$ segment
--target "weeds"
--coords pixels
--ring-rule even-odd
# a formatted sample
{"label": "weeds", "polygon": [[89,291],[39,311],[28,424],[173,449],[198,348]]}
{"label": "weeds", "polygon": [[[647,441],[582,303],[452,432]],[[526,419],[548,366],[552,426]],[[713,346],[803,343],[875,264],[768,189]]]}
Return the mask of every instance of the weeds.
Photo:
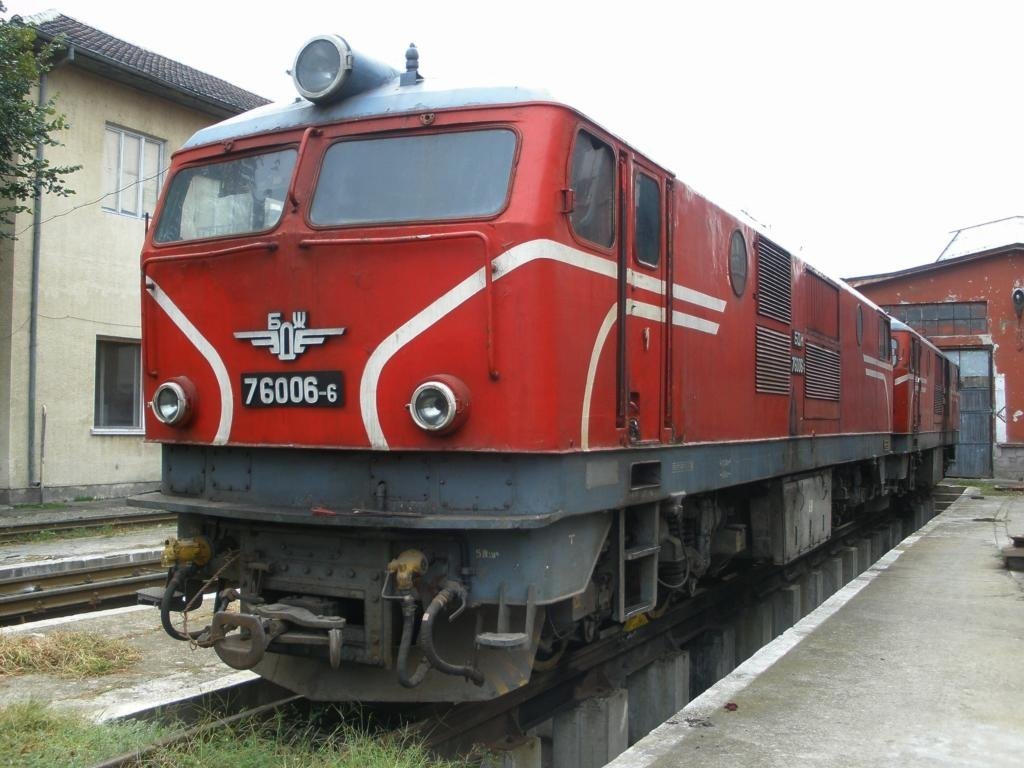
{"label": "weeds", "polygon": [[41,702],[23,702],[0,707],[0,765],[22,768],[82,768],[121,753],[137,749],[159,737],[160,733],[156,726],[136,722],[96,725],[76,715],[53,710]]}
{"label": "weeds", "polygon": [[[310,720],[280,715],[266,720],[252,720],[217,729],[147,754],[139,764],[145,768],[208,768],[214,766],[244,766],[248,768],[469,768],[473,762],[436,759],[407,731],[374,731],[345,725],[325,733]],[[81,768],[122,753],[139,750],[168,733],[168,729],[140,722],[93,724],[75,715],[53,711],[37,701],[0,707],[0,766]]]}
{"label": "weeds", "polygon": [[162,749],[142,764],[149,768],[202,768],[216,764],[243,765],[249,768],[468,768],[475,763],[434,758],[417,739],[405,730],[375,732],[345,724],[326,734],[314,727],[308,720],[296,722],[281,716],[268,720],[253,720],[240,723],[228,728],[206,733],[186,742]]}
{"label": "weeds", "polygon": [[0,675],[7,676],[36,673],[54,675],[61,678],[80,679],[119,672],[130,667],[142,658],[142,654],[135,648],[123,640],[108,638],[93,632],[75,631],[55,631],[44,635],[34,634],[18,634],[0,635]]}

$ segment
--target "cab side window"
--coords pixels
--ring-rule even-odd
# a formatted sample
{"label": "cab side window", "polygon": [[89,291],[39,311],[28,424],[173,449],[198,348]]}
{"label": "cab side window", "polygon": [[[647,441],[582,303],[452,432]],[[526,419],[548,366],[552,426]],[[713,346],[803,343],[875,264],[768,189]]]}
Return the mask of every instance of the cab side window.
{"label": "cab side window", "polygon": [[604,247],[610,247],[615,239],[615,211],[616,165],[614,152],[608,145],[586,131],[582,130],[577,135],[572,156],[570,185],[574,192],[574,204],[570,219],[573,230],[579,237]]}
{"label": "cab side window", "polygon": [[661,216],[660,188],[657,180],[641,172],[636,178],[635,195],[635,257],[638,262],[649,267],[657,267],[660,259]]}

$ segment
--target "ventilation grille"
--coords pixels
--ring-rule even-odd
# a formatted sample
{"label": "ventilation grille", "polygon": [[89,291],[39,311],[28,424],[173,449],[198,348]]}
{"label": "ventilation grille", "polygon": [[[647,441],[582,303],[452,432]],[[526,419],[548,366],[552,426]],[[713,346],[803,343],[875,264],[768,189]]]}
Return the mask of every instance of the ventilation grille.
{"label": "ventilation grille", "polygon": [[788,324],[791,320],[791,298],[792,284],[791,265],[792,257],[788,252],[760,236],[757,241],[758,259],[758,274],[757,305],[759,314]]}
{"label": "ventilation grille", "polygon": [[789,394],[790,386],[792,360],[791,360],[788,334],[756,326],[756,389],[757,393],[782,394]]}
{"label": "ventilation grille", "polygon": [[942,415],[944,411],[945,389],[945,373],[943,361],[937,358],[936,365],[934,396],[935,400],[934,405],[934,415]]}
{"label": "ventilation grille", "polygon": [[838,352],[808,342],[806,349],[805,380],[805,395],[809,398],[838,401],[840,397],[840,356]]}
{"label": "ventilation grille", "polygon": [[839,339],[838,308],[839,289],[826,279],[809,270],[805,272],[803,280],[805,288],[806,306],[806,321],[808,329],[833,339]]}

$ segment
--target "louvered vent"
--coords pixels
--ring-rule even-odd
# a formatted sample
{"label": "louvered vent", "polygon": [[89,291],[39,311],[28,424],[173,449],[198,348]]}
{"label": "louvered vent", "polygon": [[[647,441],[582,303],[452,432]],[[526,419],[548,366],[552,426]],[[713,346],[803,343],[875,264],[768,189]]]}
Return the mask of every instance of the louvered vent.
{"label": "louvered vent", "polygon": [[840,354],[833,350],[809,343],[806,345],[805,364],[805,396],[811,398],[838,401],[840,397]]}
{"label": "louvered vent", "polygon": [[944,410],[945,390],[945,372],[942,360],[937,358],[936,361],[935,387],[934,395],[935,399],[934,406],[934,415],[942,415]]}
{"label": "louvered vent", "polygon": [[757,326],[756,331],[756,389],[758,393],[788,394],[790,390],[791,370],[792,365],[788,334]]}
{"label": "louvered vent", "polygon": [[791,302],[792,282],[791,267],[792,257],[788,252],[763,237],[757,238],[758,263],[757,271],[758,275],[757,301],[758,313],[788,324],[791,320]]}

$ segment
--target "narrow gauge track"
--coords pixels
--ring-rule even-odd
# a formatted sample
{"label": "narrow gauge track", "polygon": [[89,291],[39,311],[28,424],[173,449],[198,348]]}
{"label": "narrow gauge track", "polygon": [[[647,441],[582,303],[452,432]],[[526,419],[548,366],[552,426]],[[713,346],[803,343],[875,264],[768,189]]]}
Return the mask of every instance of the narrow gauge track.
{"label": "narrow gauge track", "polygon": [[166,579],[166,572],[161,566],[159,552],[155,551],[130,563],[123,562],[87,564],[82,567],[50,572],[21,574],[7,578],[0,578],[0,623],[11,624],[22,618],[36,614],[87,608],[95,609],[104,603],[134,598],[136,591],[143,588],[162,585]]}
{"label": "narrow gauge track", "polygon": [[126,514],[107,515],[73,519],[11,524],[0,526],[0,546],[13,540],[28,535],[46,533],[58,534],[69,530],[119,528],[155,525],[175,522],[177,518],[176,513],[163,512],[157,513],[134,512]]}

